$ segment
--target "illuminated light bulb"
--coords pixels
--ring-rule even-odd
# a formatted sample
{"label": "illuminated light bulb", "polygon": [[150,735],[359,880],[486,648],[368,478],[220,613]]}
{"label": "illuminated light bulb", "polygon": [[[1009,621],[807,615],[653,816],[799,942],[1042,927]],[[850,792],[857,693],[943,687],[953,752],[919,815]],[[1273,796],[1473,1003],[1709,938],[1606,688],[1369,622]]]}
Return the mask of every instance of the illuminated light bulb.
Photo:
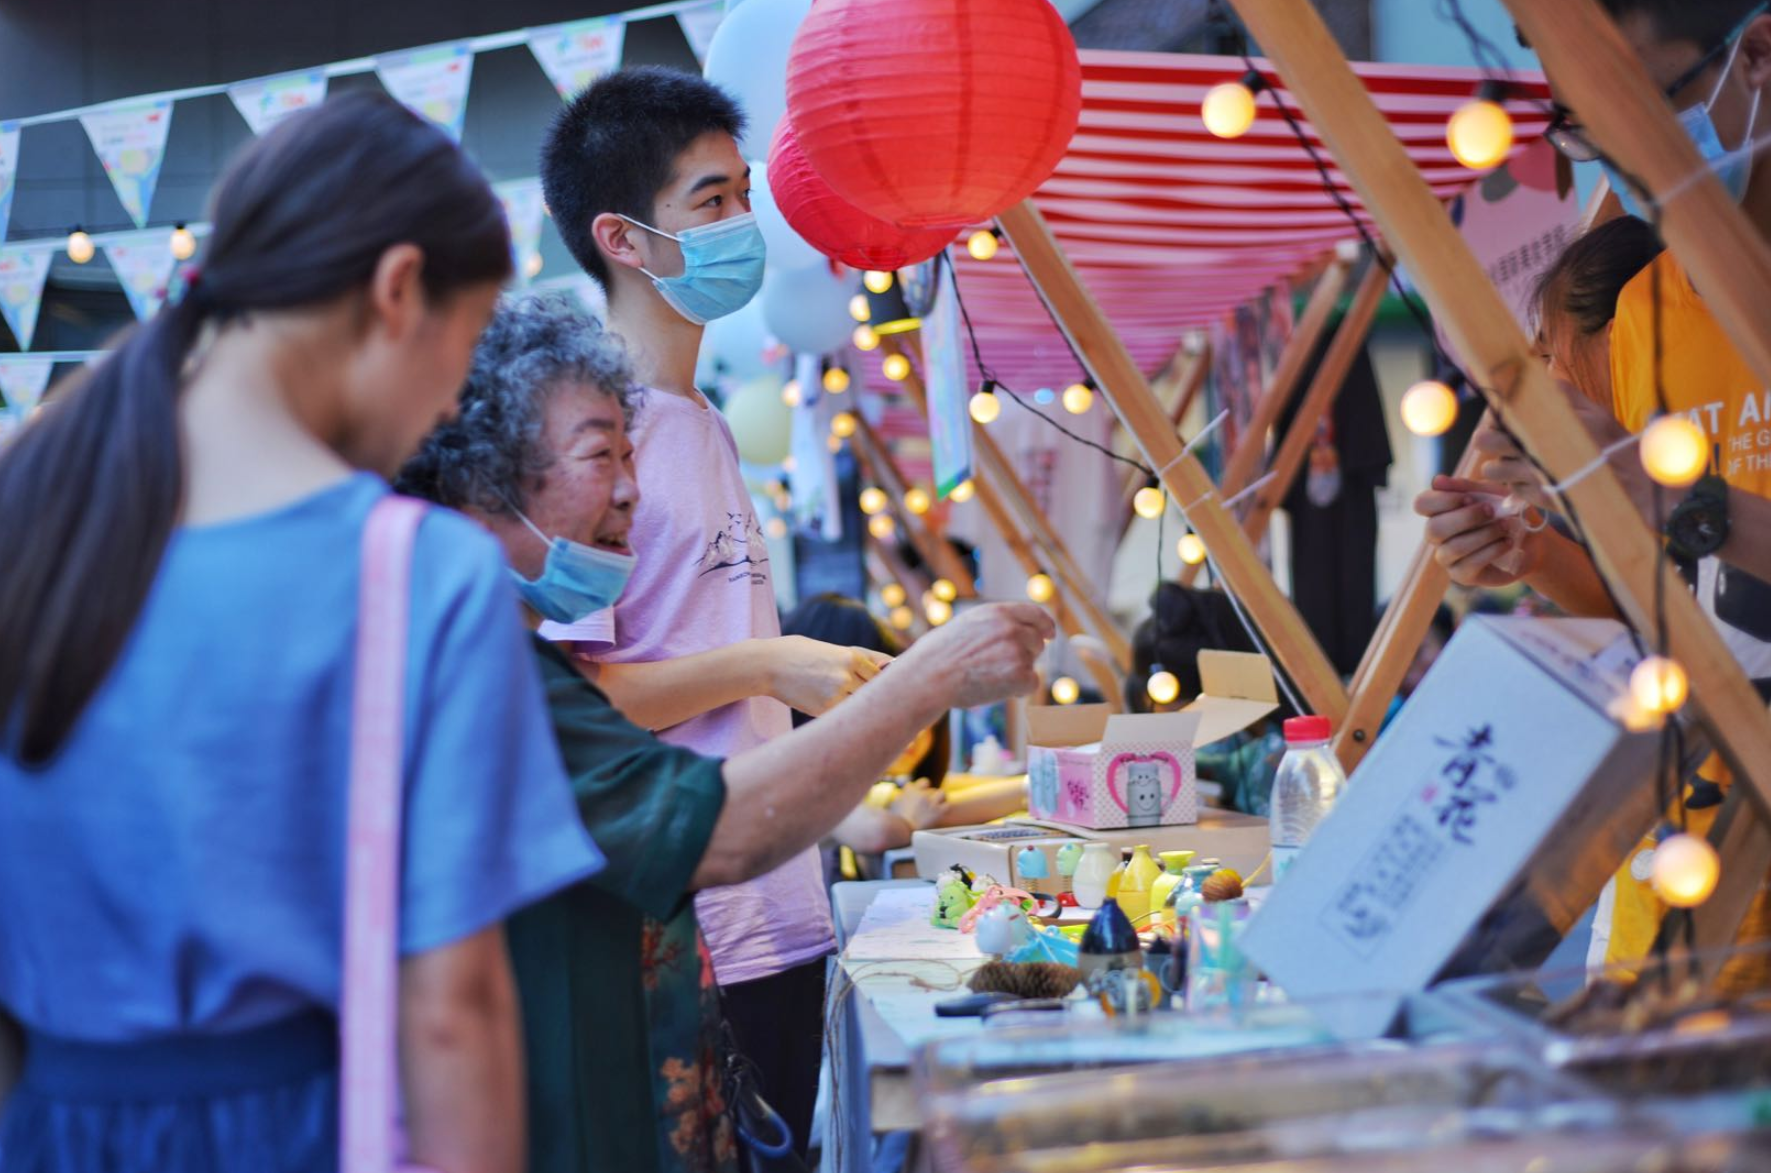
{"label": "illuminated light bulb", "polygon": [[889,498],[884,491],[876,487],[869,487],[862,490],[859,496],[859,504],[862,511],[865,515],[872,516],[882,513],[889,503]]}
{"label": "illuminated light bulb", "polygon": [[932,507],[932,500],[928,492],[920,487],[913,487],[905,492],[904,502],[906,510],[914,515],[921,516],[927,514]]}
{"label": "illuminated light bulb", "polygon": [[1255,94],[1244,81],[1221,83],[1208,90],[1202,102],[1201,117],[1206,127],[1214,136],[1224,139],[1237,139],[1247,133],[1254,121],[1256,114]]}
{"label": "illuminated light bulb", "polygon": [[777,540],[785,538],[788,531],[786,523],[782,518],[777,517],[769,520],[766,524],[765,529],[768,537]]}
{"label": "illuminated light bulb", "polygon": [[1654,850],[1651,871],[1651,882],[1655,891],[1666,904],[1681,908],[1695,907],[1705,902],[1713,892],[1719,879],[1720,861],[1717,852],[1707,840],[1693,835],[1682,833],[1669,837]]}
{"label": "illuminated light bulb", "polygon": [[1480,96],[1466,103],[1453,114],[1447,125],[1447,143],[1454,157],[1464,166],[1473,170],[1485,170],[1497,166],[1507,158],[1514,141],[1514,128],[1512,118],[1501,104],[1486,96]]}
{"label": "illuminated light bulb", "polygon": [[949,621],[952,617],[952,604],[936,598],[928,601],[925,606],[925,615],[929,623],[933,626],[939,627]]}
{"label": "illuminated light bulb", "polygon": [[1162,490],[1154,487],[1146,487],[1138,490],[1133,499],[1134,512],[1146,519],[1155,519],[1161,516],[1166,506],[1166,498]]}
{"label": "illuminated light bulb", "polygon": [[541,273],[544,265],[543,259],[539,252],[528,254],[524,261],[524,272],[527,278],[533,279]]}
{"label": "illuminated light bulb", "polygon": [[796,471],[797,465],[797,459],[791,454],[783,459],[780,466],[784,472],[790,475]]}
{"label": "illuminated light bulb", "polygon": [[971,500],[975,493],[975,484],[969,477],[956,485],[949,495],[949,499],[956,503],[962,504]]}
{"label": "illuminated light bulb", "polygon": [[886,378],[895,382],[900,382],[906,379],[911,371],[911,364],[907,357],[901,354],[891,354],[884,359],[882,365],[882,371]]}
{"label": "illuminated light bulb", "polygon": [[1150,698],[1158,704],[1171,704],[1179,697],[1180,685],[1177,676],[1157,666],[1147,682],[1147,691]]}
{"label": "illuminated light bulb", "polygon": [[91,236],[81,229],[75,228],[68,237],[66,244],[67,256],[76,264],[85,264],[93,259],[96,249]]}
{"label": "illuminated light bulb", "polygon": [[1662,715],[1674,713],[1682,707],[1688,697],[1689,685],[1687,674],[1680,664],[1667,657],[1655,655],[1644,658],[1632,672],[1629,681],[1631,693],[1638,706],[1646,712]]}
{"label": "illuminated light bulb", "polygon": [[1187,565],[1198,565],[1205,561],[1206,551],[1203,541],[1194,533],[1186,533],[1178,542],[1178,554],[1183,563]]}
{"label": "illuminated light bulb", "polygon": [[992,390],[984,389],[972,396],[969,402],[969,412],[972,418],[980,424],[988,425],[1000,417],[1001,407],[1000,399]]}
{"label": "illuminated light bulb", "polygon": [[989,261],[997,255],[1000,244],[994,232],[987,229],[981,229],[972,233],[967,240],[967,249],[970,256],[977,261]]}
{"label": "illuminated light bulb", "polygon": [[871,312],[866,296],[862,294],[856,294],[849,300],[849,313],[854,320],[859,323],[867,323],[871,317]]}
{"label": "illuminated light bulb", "polygon": [[883,295],[892,288],[894,281],[894,276],[891,272],[870,270],[864,273],[863,284],[867,290],[877,295]]}
{"label": "illuminated light bulb", "polygon": [[1042,604],[1049,602],[1054,597],[1056,590],[1055,583],[1049,575],[1042,572],[1033,574],[1027,581],[1026,588],[1026,594],[1031,601]]}
{"label": "illuminated light bulb", "polygon": [[1053,681],[1051,687],[1052,698],[1056,704],[1062,706],[1074,704],[1080,697],[1080,687],[1077,681],[1068,676],[1062,676]]}
{"label": "illuminated light bulb", "polygon": [[824,373],[822,383],[824,390],[832,394],[843,394],[848,390],[851,384],[851,378],[847,371],[838,367],[834,367]]}
{"label": "illuminated light bulb", "polygon": [[1458,412],[1457,395],[1445,383],[1435,380],[1424,380],[1414,384],[1404,394],[1400,407],[1403,423],[1412,433],[1425,437],[1442,435],[1455,423]]}
{"label": "illuminated light bulb", "polygon": [[169,237],[169,248],[174,258],[180,261],[188,260],[195,254],[197,247],[196,237],[184,223],[178,223]]}
{"label": "illuminated light bulb", "polygon": [[1093,390],[1084,383],[1076,383],[1066,388],[1062,396],[1062,402],[1066,411],[1074,415],[1086,414],[1092,406],[1094,399]]}
{"label": "illuminated light bulb", "polygon": [[1688,487],[1700,478],[1708,464],[1709,446],[1702,430],[1685,416],[1663,416],[1651,422],[1642,434],[1640,445],[1640,459],[1649,476],[1664,487]]}
{"label": "illuminated light bulb", "polygon": [[882,601],[887,607],[892,608],[903,606],[907,597],[905,589],[899,583],[889,583],[882,587],[880,592]]}
{"label": "illuminated light bulb", "polygon": [[892,608],[890,612],[890,621],[893,627],[900,631],[907,631],[912,627],[914,620],[914,614],[908,606],[898,605]]}
{"label": "illuminated light bulb", "polygon": [[791,409],[800,406],[803,400],[802,388],[797,380],[790,380],[784,386],[782,392],[782,402]]}
{"label": "illuminated light bulb", "polygon": [[931,594],[940,601],[950,603],[956,600],[958,593],[955,584],[951,581],[944,578],[939,578],[931,586]]}
{"label": "illuminated light bulb", "polygon": [[881,514],[871,517],[868,523],[869,533],[878,540],[884,541],[893,537],[896,531],[896,523],[889,514]]}
{"label": "illuminated light bulb", "polygon": [[859,350],[865,352],[870,352],[878,348],[880,341],[879,335],[868,325],[864,323],[857,326],[852,333],[851,339],[854,346]]}
{"label": "illuminated light bulb", "polygon": [[833,433],[827,436],[826,446],[828,451],[833,455],[841,452],[843,445],[843,439]]}
{"label": "illuminated light bulb", "polygon": [[841,412],[832,417],[830,427],[831,435],[844,439],[854,436],[858,426],[856,416],[850,412]]}

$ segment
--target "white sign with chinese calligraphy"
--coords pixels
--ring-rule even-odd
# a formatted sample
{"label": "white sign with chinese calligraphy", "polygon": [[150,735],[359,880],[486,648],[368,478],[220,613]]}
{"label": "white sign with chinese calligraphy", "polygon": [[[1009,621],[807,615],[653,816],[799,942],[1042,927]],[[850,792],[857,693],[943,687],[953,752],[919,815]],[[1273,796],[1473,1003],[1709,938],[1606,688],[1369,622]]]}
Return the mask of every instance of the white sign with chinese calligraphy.
{"label": "white sign with chinese calligraphy", "polygon": [[1609,620],[1477,619],[1466,622],[1352,779],[1337,807],[1317,830],[1243,935],[1247,954],[1293,999],[1382,993],[1342,1012],[1337,1026],[1359,1036],[1383,1033],[1403,996],[1427,988],[1529,866],[1567,813],[1601,784],[1613,796],[1650,779],[1656,736],[1625,731],[1607,711],[1625,692],[1634,655],[1624,628]]}

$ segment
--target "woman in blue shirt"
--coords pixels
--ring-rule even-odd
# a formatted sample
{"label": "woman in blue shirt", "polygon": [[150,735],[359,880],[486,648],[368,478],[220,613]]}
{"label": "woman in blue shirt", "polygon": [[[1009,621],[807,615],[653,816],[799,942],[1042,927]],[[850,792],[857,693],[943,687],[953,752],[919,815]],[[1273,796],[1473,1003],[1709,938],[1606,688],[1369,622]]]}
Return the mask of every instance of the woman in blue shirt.
{"label": "woman in blue shirt", "polygon": [[[79,383],[60,393],[0,458],[0,1010],[24,1025],[24,1071],[0,1118],[0,1164],[8,1173],[325,1171],[337,1165],[336,1039],[359,553],[364,522],[388,475],[452,406],[510,263],[501,208],[476,169],[442,133],[384,96],[354,93],[292,117],[244,151],[218,184],[208,253],[184,293]],[[599,857],[576,817],[497,545],[465,518],[434,510],[421,525],[413,553],[404,755],[405,836],[399,914],[399,1045],[411,1159],[445,1170],[517,1170],[523,1163],[521,1038],[500,923],[512,912],[595,871]]]}

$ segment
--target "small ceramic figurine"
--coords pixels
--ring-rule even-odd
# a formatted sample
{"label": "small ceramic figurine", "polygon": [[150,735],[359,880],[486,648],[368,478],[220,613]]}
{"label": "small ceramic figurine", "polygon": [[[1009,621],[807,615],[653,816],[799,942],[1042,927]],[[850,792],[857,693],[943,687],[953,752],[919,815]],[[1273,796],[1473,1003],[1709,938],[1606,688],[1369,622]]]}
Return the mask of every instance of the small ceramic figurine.
{"label": "small ceramic figurine", "polygon": [[1015,903],[1003,902],[995,905],[976,922],[975,937],[980,952],[1000,957],[1018,950],[1032,941],[1034,931],[1023,910]]}
{"label": "small ceramic figurine", "polygon": [[936,885],[936,898],[930,924],[938,928],[957,929],[960,921],[976,902],[976,897],[972,894],[970,879],[962,870],[956,867],[943,875]]}
{"label": "small ceramic figurine", "polygon": [[1024,880],[1045,879],[1049,877],[1049,869],[1044,851],[1038,847],[1028,846],[1021,849],[1016,858],[1016,871],[1019,877]]}
{"label": "small ceramic figurine", "polygon": [[1058,874],[1066,878],[1073,877],[1082,858],[1084,850],[1084,842],[1080,840],[1072,840],[1065,843],[1058,849],[1056,858]]}
{"label": "small ceramic figurine", "polygon": [[1101,907],[1108,894],[1108,883],[1116,867],[1115,855],[1109,845],[1103,842],[1091,842],[1085,848],[1080,862],[1073,871],[1073,892],[1078,905],[1083,908],[1090,909]]}

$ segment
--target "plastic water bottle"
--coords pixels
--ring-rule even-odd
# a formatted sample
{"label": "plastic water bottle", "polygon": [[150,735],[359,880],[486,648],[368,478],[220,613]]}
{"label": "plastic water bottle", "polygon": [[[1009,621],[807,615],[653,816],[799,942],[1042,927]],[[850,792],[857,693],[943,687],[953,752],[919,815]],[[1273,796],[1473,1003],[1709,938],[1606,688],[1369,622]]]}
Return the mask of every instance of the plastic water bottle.
{"label": "plastic water bottle", "polygon": [[1288,719],[1282,725],[1287,748],[1278,766],[1272,788],[1270,828],[1274,883],[1279,883],[1318,824],[1326,816],[1346,786],[1346,776],[1328,745],[1332,727],[1327,717],[1305,716]]}

